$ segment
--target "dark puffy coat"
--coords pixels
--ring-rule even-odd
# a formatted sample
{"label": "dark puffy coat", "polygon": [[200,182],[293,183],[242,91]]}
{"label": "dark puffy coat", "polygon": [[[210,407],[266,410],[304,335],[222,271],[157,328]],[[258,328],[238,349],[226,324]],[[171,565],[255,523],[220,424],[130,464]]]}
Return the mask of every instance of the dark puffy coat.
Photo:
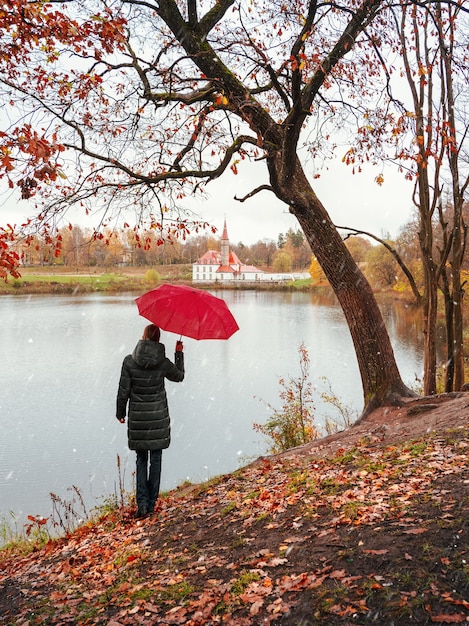
{"label": "dark puffy coat", "polygon": [[184,379],[184,357],[182,352],[175,352],[175,365],[165,355],[165,348],[163,344],[149,340],[140,340],[137,345],[132,355],[126,356],[123,362],[117,397],[117,419],[126,418],[127,406],[128,401],[128,445],[131,450],[155,450],[167,448],[170,443],[170,422],[165,385],[165,378],[178,383]]}

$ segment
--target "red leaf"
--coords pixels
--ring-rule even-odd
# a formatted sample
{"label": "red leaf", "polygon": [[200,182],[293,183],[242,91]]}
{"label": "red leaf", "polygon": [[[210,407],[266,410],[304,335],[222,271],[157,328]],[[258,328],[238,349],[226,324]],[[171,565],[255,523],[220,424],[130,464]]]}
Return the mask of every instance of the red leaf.
{"label": "red leaf", "polygon": [[129,563],[130,563],[138,559],[139,557],[138,555],[132,554],[128,556],[127,561]]}

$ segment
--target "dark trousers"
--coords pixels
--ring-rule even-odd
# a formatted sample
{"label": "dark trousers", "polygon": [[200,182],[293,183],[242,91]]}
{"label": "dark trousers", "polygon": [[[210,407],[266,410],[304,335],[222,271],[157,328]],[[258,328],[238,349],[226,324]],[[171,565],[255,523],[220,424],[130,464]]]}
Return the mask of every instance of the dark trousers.
{"label": "dark trousers", "polygon": [[162,450],[142,451],[138,450],[136,464],[136,497],[138,510],[152,512],[159,494],[161,473],[162,457]]}

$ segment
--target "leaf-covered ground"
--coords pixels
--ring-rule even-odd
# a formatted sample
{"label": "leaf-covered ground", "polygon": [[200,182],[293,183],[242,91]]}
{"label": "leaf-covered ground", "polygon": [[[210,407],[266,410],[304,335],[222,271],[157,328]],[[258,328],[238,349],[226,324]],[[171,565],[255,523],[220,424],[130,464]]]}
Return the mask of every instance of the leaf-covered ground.
{"label": "leaf-covered ground", "polygon": [[181,488],[163,497],[155,516],[135,522],[132,510],[121,510],[75,532],[72,536],[52,542],[39,551],[23,557],[10,557],[0,562],[0,623],[6,625],[67,624],[120,626],[128,624],[243,625],[319,625],[377,624],[381,626],[420,624],[461,624],[469,621],[469,393],[434,403],[411,403],[399,410],[383,411],[349,431],[279,457],[260,460],[246,468],[203,485]]}

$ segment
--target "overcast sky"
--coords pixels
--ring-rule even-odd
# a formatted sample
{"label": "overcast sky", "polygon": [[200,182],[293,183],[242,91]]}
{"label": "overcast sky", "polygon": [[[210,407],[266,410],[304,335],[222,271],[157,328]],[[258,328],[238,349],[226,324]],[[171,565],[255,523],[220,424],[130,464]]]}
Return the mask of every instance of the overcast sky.
{"label": "overcast sky", "polygon": [[[384,173],[384,183],[379,187],[373,180],[381,172],[372,169],[362,174],[353,174],[351,169],[338,160],[328,171],[323,171],[320,178],[313,181],[313,188],[336,225],[347,226],[368,231],[378,236],[389,235],[393,238],[412,215],[412,204],[411,200],[413,184],[405,181],[403,176],[389,168]],[[221,237],[225,216],[227,221],[228,233],[231,242],[249,245],[265,238],[277,241],[279,233],[286,233],[289,228],[299,229],[298,223],[288,210],[271,192],[263,191],[243,203],[235,200],[235,196],[242,197],[260,185],[267,182],[266,168],[264,163],[250,164],[240,164],[239,174],[235,175],[229,170],[218,180],[212,181],[207,188],[210,197],[203,201],[187,201],[187,206],[204,220],[211,222],[218,230],[217,234]],[[13,223],[19,224],[24,218],[34,213],[34,203],[23,201],[16,202],[4,195],[0,209],[0,224]],[[75,221],[71,215],[67,216],[72,222],[91,228],[95,224],[80,213]]]}
{"label": "overcast sky", "polygon": [[[389,168],[384,173],[384,183],[379,187],[374,180],[380,171],[370,169],[367,173],[353,174],[352,169],[339,161],[328,171],[324,171],[319,179],[313,180],[313,188],[336,225],[347,226],[368,231],[378,236],[390,234],[393,238],[412,215],[412,194],[413,184],[404,180],[404,176]],[[231,171],[218,180],[211,182],[207,188],[210,195],[209,199],[199,204],[190,204],[191,209],[199,212],[203,218],[212,222],[221,232],[226,215],[229,239],[234,243],[242,242],[248,245],[264,238],[277,240],[278,233],[285,233],[290,228],[299,229],[298,221],[288,212],[288,208],[267,191],[263,191],[243,203],[236,201],[234,197],[242,197],[264,182],[265,166],[259,165],[241,168],[239,174],[235,176]]]}

